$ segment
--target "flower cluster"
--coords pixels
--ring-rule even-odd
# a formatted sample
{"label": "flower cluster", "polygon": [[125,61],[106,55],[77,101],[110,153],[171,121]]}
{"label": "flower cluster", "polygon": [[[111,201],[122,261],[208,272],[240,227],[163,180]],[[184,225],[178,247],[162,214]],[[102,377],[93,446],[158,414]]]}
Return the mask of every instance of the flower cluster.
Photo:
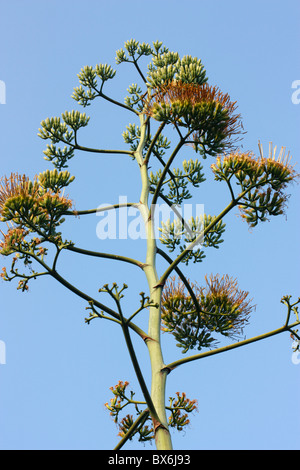
{"label": "flower cluster", "polygon": [[5,233],[1,231],[2,235],[3,235],[3,239],[0,243],[0,251],[2,255],[8,255],[12,253],[17,252],[19,251],[21,246],[24,244],[25,238],[25,237],[28,233],[28,231],[23,228],[9,228],[6,234]]}
{"label": "flower cluster", "polygon": [[[1,277],[7,282],[19,277],[18,289],[28,290],[28,281],[48,272],[39,273],[32,268],[33,259],[43,265],[48,249],[44,246],[46,242],[54,243],[58,250],[63,246],[61,233],[56,230],[64,221],[63,215],[72,207],[72,201],[62,193],[62,189],[75,179],[66,171],[59,173],[56,169],[52,171],[48,170],[38,175],[31,181],[27,176],[14,173],[9,177],[0,178],[0,221],[6,223],[7,231],[0,230],[2,237],[0,241],[0,254],[7,256],[14,254],[9,272],[4,267]],[[22,260],[26,269],[22,273],[15,266],[17,260]]]}
{"label": "flower cluster", "polygon": [[229,94],[224,94],[216,87],[209,86],[207,83],[200,84],[196,83],[185,83],[177,80],[173,80],[156,88],[150,100],[145,102],[144,112],[152,117],[156,120],[168,123],[172,123],[177,126],[187,128],[188,132],[192,136],[190,141],[193,145],[196,151],[200,151],[201,153],[215,155],[220,152],[233,146],[233,136],[241,134],[242,130],[241,115],[234,112],[237,110],[236,102],[231,102]]}
{"label": "flower cluster", "polygon": [[[184,429],[182,428],[190,423],[190,421],[188,418],[188,414],[196,410],[198,405],[197,400],[191,400],[187,398],[184,392],[180,395],[180,393],[176,392],[177,399],[170,397],[170,406],[171,414],[169,418],[169,426],[175,428],[180,431]],[[183,410],[187,413],[182,413]]]}
{"label": "flower cluster", "polygon": [[113,393],[114,397],[110,399],[110,403],[105,403],[106,408],[110,411],[110,415],[114,417],[115,422],[117,422],[118,418],[118,414],[122,407],[121,404],[124,399],[126,399],[125,395],[125,391],[127,387],[129,384],[126,380],[123,384],[123,381],[119,381],[117,385],[114,387],[110,387],[110,389]]}
{"label": "flower cluster", "polygon": [[[130,391],[130,397],[126,397],[126,389],[130,383],[126,381],[119,381],[115,387],[109,387],[115,397],[110,399],[110,402],[105,403],[105,407],[110,411],[110,415],[114,418],[114,422],[118,424],[119,430],[118,436],[124,437],[134,423],[133,415],[128,414],[124,417],[120,419],[119,415],[122,410],[126,407],[131,404],[135,406],[137,417],[141,412],[138,407],[141,403],[133,400],[134,392]],[[145,418],[140,425],[135,431],[130,437],[129,436],[130,441],[137,432],[139,436],[139,441],[144,442],[153,439],[154,435],[153,428],[148,426],[144,424],[147,419],[149,419],[147,414]]]}
{"label": "flower cluster", "polygon": [[242,195],[239,199],[239,208],[243,217],[251,227],[257,226],[258,221],[266,221],[268,215],[278,215],[283,214],[288,197],[284,192],[287,184],[295,180],[298,176],[290,163],[291,158],[289,154],[285,155],[285,149],[281,148],[279,155],[276,158],[276,148],[270,143],[268,157],[264,157],[262,145],[259,142],[260,156],[256,157],[252,152],[236,152],[219,156],[216,161],[211,167],[217,181],[226,181],[229,185],[234,176],[237,184],[241,187]]}
{"label": "flower cluster", "polygon": [[[131,390],[130,397],[126,396],[126,390],[130,382],[119,381],[116,386],[110,388],[114,396],[109,403],[105,403],[106,408],[110,411],[110,415],[114,418],[114,422],[118,424],[119,430],[118,434],[121,438],[125,437],[132,427],[132,433],[128,437],[131,441],[134,435],[139,435],[138,440],[142,442],[148,441],[154,439],[154,429],[151,421],[151,425],[144,424],[152,420],[149,413],[144,413],[144,417],[140,409],[140,405],[146,405],[146,403],[133,400],[134,394]],[[182,431],[184,427],[189,424],[188,414],[191,413],[197,409],[197,401],[188,399],[185,393],[176,392],[176,398],[172,397],[169,397],[169,406],[166,406],[166,410],[170,412],[168,423],[170,427],[175,428],[179,431]],[[132,414],[128,414],[121,419],[119,416],[122,410],[130,404],[135,406],[136,418]],[[142,417],[139,423],[135,426],[135,419],[140,418]]]}
{"label": "flower cluster", "polygon": [[[81,113],[73,110],[74,111],[62,113],[62,118],[58,117],[48,118],[41,122],[41,127],[38,134],[39,137],[45,140],[50,139],[51,145],[47,144],[47,148],[43,152],[47,161],[51,161],[58,170],[60,170],[67,167],[70,159],[74,157],[74,151],[77,145],[77,131],[82,127],[88,126],[89,118],[85,113]],[[56,146],[60,142],[66,144],[63,148]]]}
{"label": "flower cluster", "polygon": [[[181,252],[185,251],[190,243],[193,242],[200,237],[198,244],[196,244],[193,250],[188,249],[186,254],[180,261],[186,264],[187,266],[192,259],[194,263],[201,262],[206,256],[202,248],[213,247],[218,249],[220,244],[223,242],[222,235],[225,231],[226,226],[222,219],[215,223],[215,216],[204,214],[200,216],[192,217],[188,220],[183,221],[178,218],[171,222],[169,218],[166,222],[161,222],[161,228],[158,229],[161,233],[160,240],[170,251],[174,251],[178,245]],[[215,224],[208,232],[204,234],[205,230],[212,224]],[[200,244],[199,248],[196,247]]]}
{"label": "flower cluster", "polygon": [[[145,426],[140,426],[135,433],[130,436],[129,439],[132,440],[134,434],[138,433],[139,435],[139,439],[137,439],[141,442],[149,441],[153,439],[154,439],[154,431],[152,426],[144,425]],[[121,438],[125,437],[129,430],[133,425],[134,423],[134,416],[129,414],[122,418],[122,419],[119,424],[119,430],[120,430],[118,434]]]}
{"label": "flower cluster", "polygon": [[74,178],[70,176],[68,172],[58,173],[56,169],[51,172],[49,170],[37,176],[31,182],[28,177],[13,172],[9,178],[5,177],[0,180],[0,216],[2,222],[9,222],[18,227],[18,230],[25,229],[31,232],[36,232],[46,237],[54,236],[56,233],[56,228],[63,222],[62,215],[72,207],[72,201],[61,193],[61,188],[71,182]]}
{"label": "flower cluster", "polygon": [[[182,281],[175,278],[170,279],[165,286],[162,295],[162,315],[163,331],[172,333],[176,340],[179,347],[183,348],[184,353],[191,349],[197,348],[199,350],[205,347],[211,347],[215,340],[211,334],[218,333],[232,338],[240,334],[244,326],[247,322],[250,314],[254,308],[248,298],[248,293],[239,289],[237,281],[227,275],[220,277],[219,275],[211,276],[209,278],[205,276],[206,286],[202,287],[197,284],[190,284],[196,298],[194,300],[186,290],[186,286]],[[197,305],[194,304],[196,299]]]}
{"label": "flower cluster", "polygon": [[[47,249],[41,245],[41,239],[34,237],[29,241],[25,238],[29,233],[28,231],[22,228],[10,227],[6,234],[1,231],[3,237],[3,241],[0,241],[0,252],[4,257],[14,253],[9,274],[4,266],[2,269],[1,278],[6,281],[11,281],[16,278],[20,278],[17,289],[24,291],[28,290],[28,283],[30,279],[35,278],[42,274],[33,270],[31,266],[32,263],[31,254],[43,261],[44,256],[47,252]],[[29,273],[20,273],[16,267],[16,263],[19,259],[23,260],[25,266],[29,267]]]}

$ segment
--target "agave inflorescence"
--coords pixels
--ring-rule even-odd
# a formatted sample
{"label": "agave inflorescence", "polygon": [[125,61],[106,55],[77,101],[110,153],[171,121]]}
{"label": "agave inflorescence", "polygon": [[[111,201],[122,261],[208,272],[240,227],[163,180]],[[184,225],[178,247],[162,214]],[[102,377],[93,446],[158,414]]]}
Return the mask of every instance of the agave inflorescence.
{"label": "agave inflorescence", "polygon": [[[27,176],[14,173],[0,180],[0,222],[6,222],[8,229],[0,242],[0,254],[13,257],[10,271],[3,267],[0,277],[7,281],[19,278],[18,289],[27,290],[29,280],[45,275],[51,275],[63,285],[88,303],[89,317],[84,320],[88,323],[95,318],[110,320],[121,327],[134,369],[145,401],[136,401],[132,391],[128,392],[129,382],[120,381],[111,390],[114,396],[105,405],[119,428],[120,447],[135,435],[143,442],[156,438],[157,449],[172,449],[168,426],[180,431],[189,423],[188,414],[196,409],[196,400],[189,400],[184,393],[176,392],[175,398],[169,396],[169,407],[165,401],[166,376],[178,365],[227,350],[229,346],[213,349],[217,340],[225,337],[233,339],[241,334],[254,308],[247,292],[240,289],[236,280],[228,275],[212,275],[205,278],[204,285],[190,282],[179,267],[179,263],[202,262],[205,257],[204,249],[210,247],[219,248],[225,228],[224,217],[235,207],[239,207],[242,216],[251,227],[273,215],[283,214],[288,197],[284,190],[297,176],[283,147],[277,157],[275,148],[270,144],[268,156],[264,157],[262,146],[259,142],[259,156],[237,149],[236,143],[244,132],[236,102],[218,88],[209,84],[205,69],[200,59],[187,55],[181,58],[157,40],[152,46],[132,39],[125,43],[125,48],[116,52],[116,63],[128,62],[134,66],[143,84],[133,83],[127,89],[128,94],[122,103],[104,92],[105,84],[115,77],[116,71],[108,64],[83,67],[78,75],[80,86],[75,88],[72,97],[80,106],[87,107],[97,97],[130,112],[140,123],[129,123],[123,135],[124,143],[130,145],[130,150],[86,147],[78,143],[78,131],[89,124],[89,116],[78,111],[66,111],[59,117],[47,118],[41,122],[39,137],[50,142],[44,151],[45,159],[54,165],[55,170],[41,173],[30,180]],[[138,208],[145,224],[147,239],[147,252],[144,260],[126,257],[118,254],[81,249],[73,241],[62,240],[62,235],[58,230],[66,215],[96,214],[98,210],[71,211],[72,202],[63,192],[74,178],[65,170],[77,150],[101,154],[121,154],[129,156],[138,164],[142,186],[140,196],[134,203],[114,204],[105,208],[110,210],[125,206]],[[58,270],[58,260],[63,249],[94,257],[127,262],[142,269],[147,279],[149,296],[142,292],[139,308],[132,312],[129,305],[125,317],[121,303],[126,283],[120,290],[117,283],[105,284],[98,292],[109,294],[116,308],[106,305],[71,284]],[[207,179],[201,160],[189,157],[182,161],[182,166],[173,168],[173,164],[184,145],[189,145],[205,159],[208,155],[217,157],[211,167],[215,180],[227,182],[232,200],[218,215],[198,214],[192,217],[189,211],[181,211],[181,205],[196,193],[196,202],[204,202],[200,185]],[[173,335],[182,351],[211,349],[167,364],[163,360],[160,329]],[[131,329],[147,344],[151,365],[151,393],[148,389],[130,333]],[[169,218],[161,222],[160,241],[170,252],[181,251],[174,259],[158,247],[154,238],[156,216],[155,207],[159,198],[173,211]],[[295,326],[299,325],[298,302],[290,304],[288,296],[282,299],[288,308],[288,315],[285,325],[274,334],[289,330],[293,338],[300,339]],[[145,309],[149,309],[148,331],[142,331],[137,316]],[[173,149],[170,140],[162,134],[169,123],[173,129],[173,133],[178,140]],[[145,74],[137,61],[142,57],[153,56]],[[169,264],[161,274],[156,266],[156,253]],[[27,269],[21,273],[15,266],[17,260],[22,260]],[[249,340],[240,341],[230,346],[235,347],[258,340],[257,336]],[[122,413],[131,404],[135,413],[121,418]],[[115,164],[112,168],[112,182],[120,167]],[[291,311],[296,314],[297,322],[289,324]],[[259,339],[273,335],[275,331],[259,336]],[[179,279],[169,277],[175,269]],[[34,271],[35,264],[42,270]]]}
{"label": "agave inflorescence", "polygon": [[222,156],[218,156],[216,162],[211,167],[217,181],[226,181],[230,186],[232,191],[232,178],[235,177],[237,185],[240,186],[242,196],[239,197],[239,208],[243,217],[252,228],[260,221],[266,221],[269,214],[274,216],[283,214],[288,199],[288,195],[284,193],[288,183],[295,181],[298,177],[293,167],[290,163],[291,158],[289,154],[285,155],[285,149],[283,146],[276,158],[276,149],[270,142],[268,157],[264,157],[261,143],[259,142],[260,155],[256,156],[253,152],[233,152]]}
{"label": "agave inflorescence", "polygon": [[36,232],[41,237],[50,239],[60,234],[55,230],[64,220],[62,216],[71,208],[72,202],[69,198],[63,195],[61,189],[69,184],[74,178],[67,171],[58,173],[56,169],[52,171],[48,170],[34,177],[33,182],[25,175],[20,175],[16,173],[12,173],[10,177],[3,177],[0,181],[0,216],[2,222],[9,222],[8,231],[5,235],[2,231],[4,238],[1,244],[1,253],[6,255],[18,250],[25,239],[25,236],[32,232]]}
{"label": "agave inflorescence", "polygon": [[192,289],[199,305],[195,305],[194,300],[186,289],[186,287],[182,281],[172,278],[167,282],[162,294],[162,315],[163,331],[172,333],[175,338],[178,342],[178,346],[182,347],[184,352],[196,348],[199,350],[205,347],[210,347],[215,343],[215,339],[212,334],[219,333],[225,336],[234,337],[242,332],[243,328],[247,322],[250,314],[255,307],[251,304],[252,300],[248,298],[248,292],[240,290],[236,279],[231,278],[227,275],[223,276],[218,275],[205,277],[206,284],[204,288],[195,283],[190,283]]}
{"label": "agave inflorescence", "polygon": [[185,83],[177,80],[173,80],[156,88],[149,101],[145,101],[144,113],[151,116],[156,120],[171,123],[177,126],[186,128],[191,136],[187,141],[193,144],[195,150],[199,150],[203,155],[207,154],[214,155],[233,146],[233,137],[242,133],[242,128],[241,115],[235,113],[237,107],[236,102],[232,102],[229,95],[221,92],[219,88],[210,86],[206,83],[201,84],[195,83]]}
{"label": "agave inflorescence", "polygon": [[[139,437],[139,441],[144,442],[154,439],[155,435],[153,424],[147,410],[142,411],[141,409],[146,403],[134,400],[135,393],[132,391],[129,392],[126,390],[129,384],[129,381],[119,381],[115,387],[109,387],[114,396],[109,402],[105,403],[105,407],[109,410],[111,416],[119,427],[119,431],[118,435],[123,439],[130,429],[134,426],[136,417],[131,414],[127,414],[121,419],[119,414],[130,404],[135,406],[135,412],[137,416],[141,418],[139,425],[136,425],[129,439],[132,439],[136,433]],[[169,405],[167,408],[170,413],[168,421],[170,426],[180,431],[189,423],[188,414],[196,410],[198,405],[197,400],[190,400],[185,393],[176,392],[176,397],[169,397]],[[144,424],[148,421],[152,422],[150,426]]]}

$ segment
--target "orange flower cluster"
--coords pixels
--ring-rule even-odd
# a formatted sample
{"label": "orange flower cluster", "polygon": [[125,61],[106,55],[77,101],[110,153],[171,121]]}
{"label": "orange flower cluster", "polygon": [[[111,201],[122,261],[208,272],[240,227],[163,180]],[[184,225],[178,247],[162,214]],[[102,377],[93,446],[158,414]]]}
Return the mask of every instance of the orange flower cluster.
{"label": "orange flower cluster", "polygon": [[[276,181],[280,182],[280,188],[283,189],[287,183],[291,181],[297,177],[295,170],[290,164],[291,157],[289,155],[283,158],[283,147],[279,155],[276,159],[275,154],[266,158],[261,154],[258,158],[253,152],[236,152],[217,157],[216,162],[210,166],[217,177],[219,174],[224,173],[226,177],[230,176],[234,174],[239,178],[243,173],[253,181],[257,181],[261,176],[265,176],[269,177],[269,181],[274,183]],[[266,179],[265,177],[262,181],[263,183]]]}
{"label": "orange flower cluster", "polygon": [[[190,420],[188,418],[188,414],[198,409],[198,403],[196,399],[191,400],[187,398],[185,393],[180,394],[179,392],[176,392],[177,399],[173,398],[170,398],[171,406],[171,414],[169,418],[169,425],[176,428],[179,431],[183,430],[183,427],[189,424]],[[186,413],[182,413],[182,411],[186,411]]]}
{"label": "orange flower cluster", "polygon": [[46,188],[41,185],[37,175],[32,182],[24,175],[20,175],[13,172],[9,178],[5,177],[1,178],[0,183],[0,214],[2,221],[10,221],[21,227],[24,226],[32,230],[37,223],[48,225],[51,219],[53,225],[57,224],[59,219],[72,205],[72,201],[65,196],[61,195],[60,191],[54,191],[50,188]]}
{"label": "orange flower cluster", "polygon": [[211,276],[209,278],[205,277],[206,286],[202,287],[197,284],[190,284],[199,306],[196,306],[190,294],[187,292],[185,284],[179,279],[171,278],[166,284],[162,294],[162,315],[163,331],[172,333],[177,341],[179,346],[184,348],[184,352],[190,349],[196,348],[210,347],[215,340],[212,336],[213,332],[232,337],[241,333],[243,327],[246,323],[250,314],[254,308],[251,304],[252,300],[248,299],[248,292],[240,290],[236,279],[231,278],[227,275],[220,277],[219,275]]}
{"label": "orange flower cluster", "polygon": [[196,144],[201,144],[212,147],[214,151],[231,147],[233,143],[232,138],[235,135],[241,134],[243,128],[240,114],[235,114],[237,107],[236,102],[232,102],[229,95],[221,92],[217,86],[213,87],[205,83],[201,85],[194,83],[186,83],[179,81],[173,80],[168,83],[157,88],[149,101],[145,100],[144,112],[157,120],[169,122],[186,127],[190,130],[194,131],[192,140]]}
{"label": "orange flower cluster", "polygon": [[28,195],[29,193],[33,194],[37,188],[33,188],[32,184],[30,183],[29,178],[24,175],[14,174],[13,172],[9,178],[5,177],[0,179],[0,215],[2,216],[5,205],[8,200],[15,197]]}
{"label": "orange flower cluster", "polygon": [[155,92],[150,101],[146,105],[144,112],[151,115],[155,103],[160,105],[165,104],[170,106],[174,103],[179,102],[188,106],[196,106],[196,105],[204,102],[208,103],[213,101],[220,104],[223,108],[227,108],[232,113],[237,109],[236,102],[232,103],[228,94],[223,94],[216,86],[212,87],[205,83],[201,85],[194,83],[185,83],[175,80],[173,80],[165,85],[161,85]]}
{"label": "orange flower cluster", "polygon": [[270,141],[268,157],[264,157],[262,145],[259,143],[260,156],[256,156],[251,152],[236,152],[217,157],[216,161],[211,167],[217,181],[226,181],[228,185],[234,176],[241,188],[242,193],[239,206],[242,218],[246,220],[249,225],[253,227],[260,221],[268,220],[267,216],[283,215],[288,198],[284,191],[288,184],[299,178],[299,175],[295,172],[294,167],[290,164],[291,158],[289,154],[285,155],[285,148],[282,147],[277,157],[276,154],[276,149]]}
{"label": "orange flower cluster", "polygon": [[10,228],[6,234],[4,232],[0,231],[2,233],[3,237],[3,241],[0,240],[0,253],[4,255],[10,254],[14,252],[18,251],[18,249],[24,240],[25,236],[29,233],[25,230],[26,229],[13,227],[14,228]]}

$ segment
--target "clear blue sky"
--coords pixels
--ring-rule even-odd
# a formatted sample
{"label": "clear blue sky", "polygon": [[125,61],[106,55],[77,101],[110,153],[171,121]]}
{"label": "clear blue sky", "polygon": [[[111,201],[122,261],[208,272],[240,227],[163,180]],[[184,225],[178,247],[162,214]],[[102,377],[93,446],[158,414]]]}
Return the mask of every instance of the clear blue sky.
{"label": "clear blue sky", "polygon": [[[294,162],[299,162],[300,149],[299,136],[300,106],[292,103],[292,82],[300,79],[299,54],[299,23],[300,5],[298,0],[206,1],[153,0],[149,2],[112,0],[108,2],[91,0],[9,1],[0,0],[1,14],[0,43],[0,79],[6,83],[6,104],[0,104],[0,174],[9,174],[15,171],[32,175],[53,167],[42,159],[46,143],[36,136],[42,119],[59,115],[66,110],[82,109],[70,98],[81,66],[107,62],[115,68],[115,52],[131,37],[142,42],[163,41],[171,50],[201,58],[211,84],[216,85],[238,102],[245,129],[244,148],[256,151],[259,138],[267,149],[269,140],[291,151]],[[120,332],[112,324],[95,321],[88,326],[84,322],[86,304],[53,280],[42,278],[31,283],[29,293],[16,291],[16,284],[0,282],[0,340],[6,344],[6,364],[0,364],[0,449],[111,449],[117,443],[117,430],[103,404],[110,399],[109,387],[121,380],[128,380],[136,389],[136,382]],[[185,433],[172,435],[175,449],[300,449],[300,365],[292,364],[291,338],[285,334],[178,368],[168,378],[167,396],[184,391],[199,402],[199,409]],[[258,307],[244,333],[249,337],[280,327],[285,319],[285,309],[279,301],[287,293],[299,297],[299,186],[293,186],[287,216],[275,218],[251,231],[235,214],[228,217],[224,243],[219,250],[207,252],[205,263],[191,266],[186,272],[190,278],[202,282],[205,273],[219,273],[237,277],[241,288],[249,291]],[[119,195],[127,195],[129,200],[139,196],[140,185],[135,165],[126,158],[79,154],[70,163],[70,170],[77,178],[68,191],[79,210],[117,202]],[[135,295],[147,287],[134,267],[68,256],[60,265],[61,272],[71,281],[93,295],[106,282],[129,283],[127,302],[132,309],[140,301]],[[91,124],[81,133],[84,144],[107,148],[123,146],[121,134],[133,117],[98,101],[85,111],[91,115]],[[143,257],[144,250],[141,244],[128,241],[104,243],[96,237],[97,216],[91,216],[66,225],[65,234],[82,247]],[[210,214],[219,213],[227,196],[219,184],[210,182],[198,195]],[[126,87],[137,79],[127,64],[122,64],[110,89],[120,97],[126,96]],[[167,363],[182,356],[165,336],[164,356]],[[145,346],[137,343],[142,365],[149,367]],[[138,448],[135,442],[127,445],[127,449]],[[1,258],[1,265],[8,265],[7,260]]]}

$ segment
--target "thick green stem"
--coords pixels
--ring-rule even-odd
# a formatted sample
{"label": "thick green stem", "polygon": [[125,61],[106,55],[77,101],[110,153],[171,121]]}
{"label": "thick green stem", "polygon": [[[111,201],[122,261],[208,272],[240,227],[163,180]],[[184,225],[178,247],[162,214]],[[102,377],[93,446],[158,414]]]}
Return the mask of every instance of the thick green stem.
{"label": "thick green stem", "polygon": [[134,369],[141,388],[143,394],[147,404],[153,420],[157,421],[159,418],[156,412],[156,410],[151,397],[149,394],[143,375],[140,368],[130,336],[129,329],[123,319],[122,321],[122,328],[127,347],[129,352]]}
{"label": "thick green stem", "polygon": [[150,187],[147,169],[147,162],[144,161],[142,153],[146,140],[146,124],[144,116],[140,115],[141,127],[141,133],[140,142],[135,154],[136,159],[140,167],[142,183],[142,188],[139,207],[144,220],[147,239],[147,251],[145,264],[143,268],[147,278],[150,298],[154,305],[149,308],[149,318],[148,337],[146,341],[150,358],[152,375],[151,388],[151,396],[158,418],[158,420],[152,416],[155,433],[156,446],[158,450],[168,450],[172,449],[172,444],[168,427],[165,405],[165,390],[167,371],[164,365],[160,339],[161,321],[161,297],[162,287],[158,285],[159,278],[157,273],[155,264],[156,256],[156,243],[154,229],[154,222],[148,202],[149,192]]}

